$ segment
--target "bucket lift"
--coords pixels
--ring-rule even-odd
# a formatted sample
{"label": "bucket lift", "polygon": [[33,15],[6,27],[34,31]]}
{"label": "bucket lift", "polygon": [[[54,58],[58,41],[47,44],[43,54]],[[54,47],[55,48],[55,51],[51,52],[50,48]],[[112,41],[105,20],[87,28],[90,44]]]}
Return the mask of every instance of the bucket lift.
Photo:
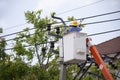
{"label": "bucket lift", "polygon": [[[86,60],[87,48],[91,53],[91,54],[93,57],[95,61],[99,67],[105,79],[106,80],[114,80],[112,76],[106,66],[98,51],[94,45],[92,43],[90,38],[87,38],[87,34],[86,33],[72,32],[67,34],[66,34],[62,37],[64,38],[59,39],[59,53],[60,53],[59,55],[63,65],[60,67],[62,68],[61,73],[60,80],[65,80],[65,72],[63,72],[66,67],[65,67],[64,63],[79,63]],[[65,28],[66,30],[66,25],[64,21],[61,18],[57,17],[56,17],[53,15],[52,17],[56,19],[62,20],[61,21],[64,25],[65,29],[64,27],[64,31],[66,31]]]}
{"label": "bucket lift", "polygon": [[[87,38],[87,34],[86,33],[72,32],[70,33],[69,33],[63,36],[63,40],[61,39],[59,40],[60,46],[61,44],[60,48],[60,52],[59,50],[60,54],[60,57],[64,57],[63,59],[64,63],[71,64],[71,63],[73,64],[80,63],[86,61],[87,50],[88,48],[95,61],[99,67],[99,68],[101,71],[105,79],[106,80],[113,80],[113,78],[106,66],[99,53],[96,48],[92,43],[90,38]],[[87,44],[87,48],[86,46]]]}
{"label": "bucket lift", "polygon": [[[66,33],[63,37],[63,40],[61,39],[59,39],[63,41],[61,41],[60,41],[60,45],[64,45],[59,47],[61,48],[58,49],[60,49],[59,53],[60,51],[60,57],[63,57],[61,56],[63,53],[64,58],[64,62],[67,63],[74,63],[72,64],[77,63],[78,63],[82,62],[86,60],[86,49],[87,51],[86,46],[86,40],[87,34],[85,33],[72,32],[67,34]],[[62,51],[63,49],[64,51],[65,52]],[[81,45],[78,45],[79,44]]]}

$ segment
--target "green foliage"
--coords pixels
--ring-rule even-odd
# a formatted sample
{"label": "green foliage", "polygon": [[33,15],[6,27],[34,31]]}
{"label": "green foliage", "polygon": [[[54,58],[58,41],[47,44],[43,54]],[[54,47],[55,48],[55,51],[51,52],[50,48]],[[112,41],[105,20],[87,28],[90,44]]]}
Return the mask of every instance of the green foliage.
{"label": "green foliage", "polygon": [[2,63],[0,65],[0,79],[3,80],[19,80],[17,79],[22,80],[22,76],[23,77],[26,75],[29,68],[27,64],[21,61],[16,62],[12,62],[8,61],[10,62]]}
{"label": "green foliage", "polygon": [[53,13],[51,13],[52,18],[56,13],[54,11]]}
{"label": "green foliage", "polygon": [[[29,30],[29,28],[24,29],[25,32],[19,33],[17,36],[21,38],[16,38],[15,41],[14,52],[16,53],[14,59],[14,61],[22,61],[26,62],[26,60],[31,61],[32,61],[33,57],[37,57],[38,61],[37,66],[36,65],[32,66],[28,66],[29,70],[27,69],[25,70],[28,70],[29,74],[27,73],[23,74],[26,75],[22,77],[24,77],[24,79],[28,79],[33,80],[31,79],[42,80],[58,80],[59,76],[59,70],[58,63],[56,62],[58,58],[57,56],[56,58],[56,56],[52,51],[50,47],[49,47],[47,42],[49,42],[50,38],[47,33],[46,30],[46,28],[47,24],[52,23],[53,23],[56,21],[52,19],[47,18],[49,17],[41,18],[41,15],[42,11],[40,10],[35,12],[33,11],[27,11],[25,14],[27,22],[33,24],[35,28],[33,32],[32,31],[33,35],[29,35],[32,33]],[[44,53],[40,50],[43,48],[45,48],[45,52]],[[53,58],[54,56],[55,55],[55,58]],[[23,76],[21,74],[19,75]],[[53,40],[55,39],[54,37]],[[22,79],[21,76],[20,78]],[[18,72],[20,73],[22,72]],[[42,43],[44,44],[41,44]]]}
{"label": "green foliage", "polygon": [[84,28],[85,26],[85,24],[80,24],[79,26]]}
{"label": "green foliage", "polygon": [[82,80],[96,80],[93,76],[89,75],[89,76],[86,77]]}
{"label": "green foliage", "polygon": [[0,40],[0,60],[4,61],[7,55],[5,52],[5,48],[6,44],[5,40],[2,38]]}
{"label": "green foliage", "polygon": [[34,50],[31,48],[27,48],[29,49],[24,48],[23,44],[19,41],[17,39],[16,44],[18,44],[14,46],[14,51],[17,53],[15,54],[19,56],[17,57],[23,56],[27,56],[28,61],[29,60],[33,59],[33,56],[34,52],[33,54]]}
{"label": "green foliage", "polygon": [[[1,39],[0,46],[0,80],[59,80],[59,78],[60,66],[58,61],[59,55],[54,53],[53,51],[54,50],[50,48],[50,44],[48,43],[51,39],[51,37],[47,35],[46,28],[47,24],[53,23],[57,22],[53,19],[49,19],[48,17],[43,18],[41,17],[42,11],[43,10],[38,10],[40,11],[27,11],[25,14],[25,15],[27,22],[33,24],[35,29],[32,31],[28,30],[30,29],[25,27],[24,32],[17,34],[17,36],[14,40],[14,46],[13,53],[7,54],[5,51],[6,43],[4,39]],[[79,69],[80,68],[75,65],[68,65],[67,68],[67,75],[66,80],[72,80],[75,75],[74,76],[74,72],[77,73]],[[95,66],[92,66],[90,70],[89,71],[97,74],[102,75],[102,74],[99,69]],[[97,78],[92,75],[88,75],[87,73],[87,76],[82,80],[97,80]],[[38,61],[35,65],[31,64],[31,63],[35,57],[39,60]],[[72,16],[73,17],[68,17],[68,20],[72,20],[76,19]],[[52,40],[58,41],[58,39],[53,37],[52,36]],[[64,25],[59,25],[61,26],[54,26],[53,29],[57,27],[61,27]],[[117,63],[118,67],[120,67],[119,61],[115,63]],[[60,33],[61,37],[63,34],[62,35],[63,27]],[[45,50],[44,52],[40,51],[42,50],[43,47]],[[52,15],[52,16],[56,14],[54,13],[50,14]],[[52,31],[52,33],[55,33],[55,31]],[[59,50],[57,47],[55,50]],[[32,33],[34,35],[31,35],[31,31]]]}
{"label": "green foliage", "polygon": [[70,17],[69,15],[68,20],[71,21],[75,20],[74,16]]}

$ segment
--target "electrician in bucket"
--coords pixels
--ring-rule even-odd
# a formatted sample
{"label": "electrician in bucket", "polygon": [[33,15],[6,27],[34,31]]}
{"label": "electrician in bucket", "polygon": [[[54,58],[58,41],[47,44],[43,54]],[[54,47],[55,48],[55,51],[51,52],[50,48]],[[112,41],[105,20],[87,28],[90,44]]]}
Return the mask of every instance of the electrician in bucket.
{"label": "electrician in bucket", "polygon": [[83,29],[80,27],[78,27],[78,22],[76,20],[72,22],[68,30],[68,32],[79,32]]}

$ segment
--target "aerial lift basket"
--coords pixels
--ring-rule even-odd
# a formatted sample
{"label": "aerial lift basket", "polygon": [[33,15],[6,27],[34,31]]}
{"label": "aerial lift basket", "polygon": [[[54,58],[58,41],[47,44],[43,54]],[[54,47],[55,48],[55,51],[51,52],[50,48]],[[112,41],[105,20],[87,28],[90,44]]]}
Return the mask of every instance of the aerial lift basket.
{"label": "aerial lift basket", "polygon": [[86,46],[86,40],[87,34],[86,33],[72,32],[71,33],[65,34],[62,39],[59,40],[60,46],[60,50],[59,48],[60,53],[60,57],[64,57],[63,60],[64,58],[64,62],[69,63],[79,63],[86,60],[86,49],[87,51]]}

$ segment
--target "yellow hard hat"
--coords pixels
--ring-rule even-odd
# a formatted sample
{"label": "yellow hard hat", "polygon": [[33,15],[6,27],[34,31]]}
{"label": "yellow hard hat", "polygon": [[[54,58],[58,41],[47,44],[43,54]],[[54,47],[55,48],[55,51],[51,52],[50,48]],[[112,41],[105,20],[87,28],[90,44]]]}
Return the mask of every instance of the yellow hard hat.
{"label": "yellow hard hat", "polygon": [[76,21],[77,20],[73,21],[71,25],[74,26],[78,26],[78,22]]}

